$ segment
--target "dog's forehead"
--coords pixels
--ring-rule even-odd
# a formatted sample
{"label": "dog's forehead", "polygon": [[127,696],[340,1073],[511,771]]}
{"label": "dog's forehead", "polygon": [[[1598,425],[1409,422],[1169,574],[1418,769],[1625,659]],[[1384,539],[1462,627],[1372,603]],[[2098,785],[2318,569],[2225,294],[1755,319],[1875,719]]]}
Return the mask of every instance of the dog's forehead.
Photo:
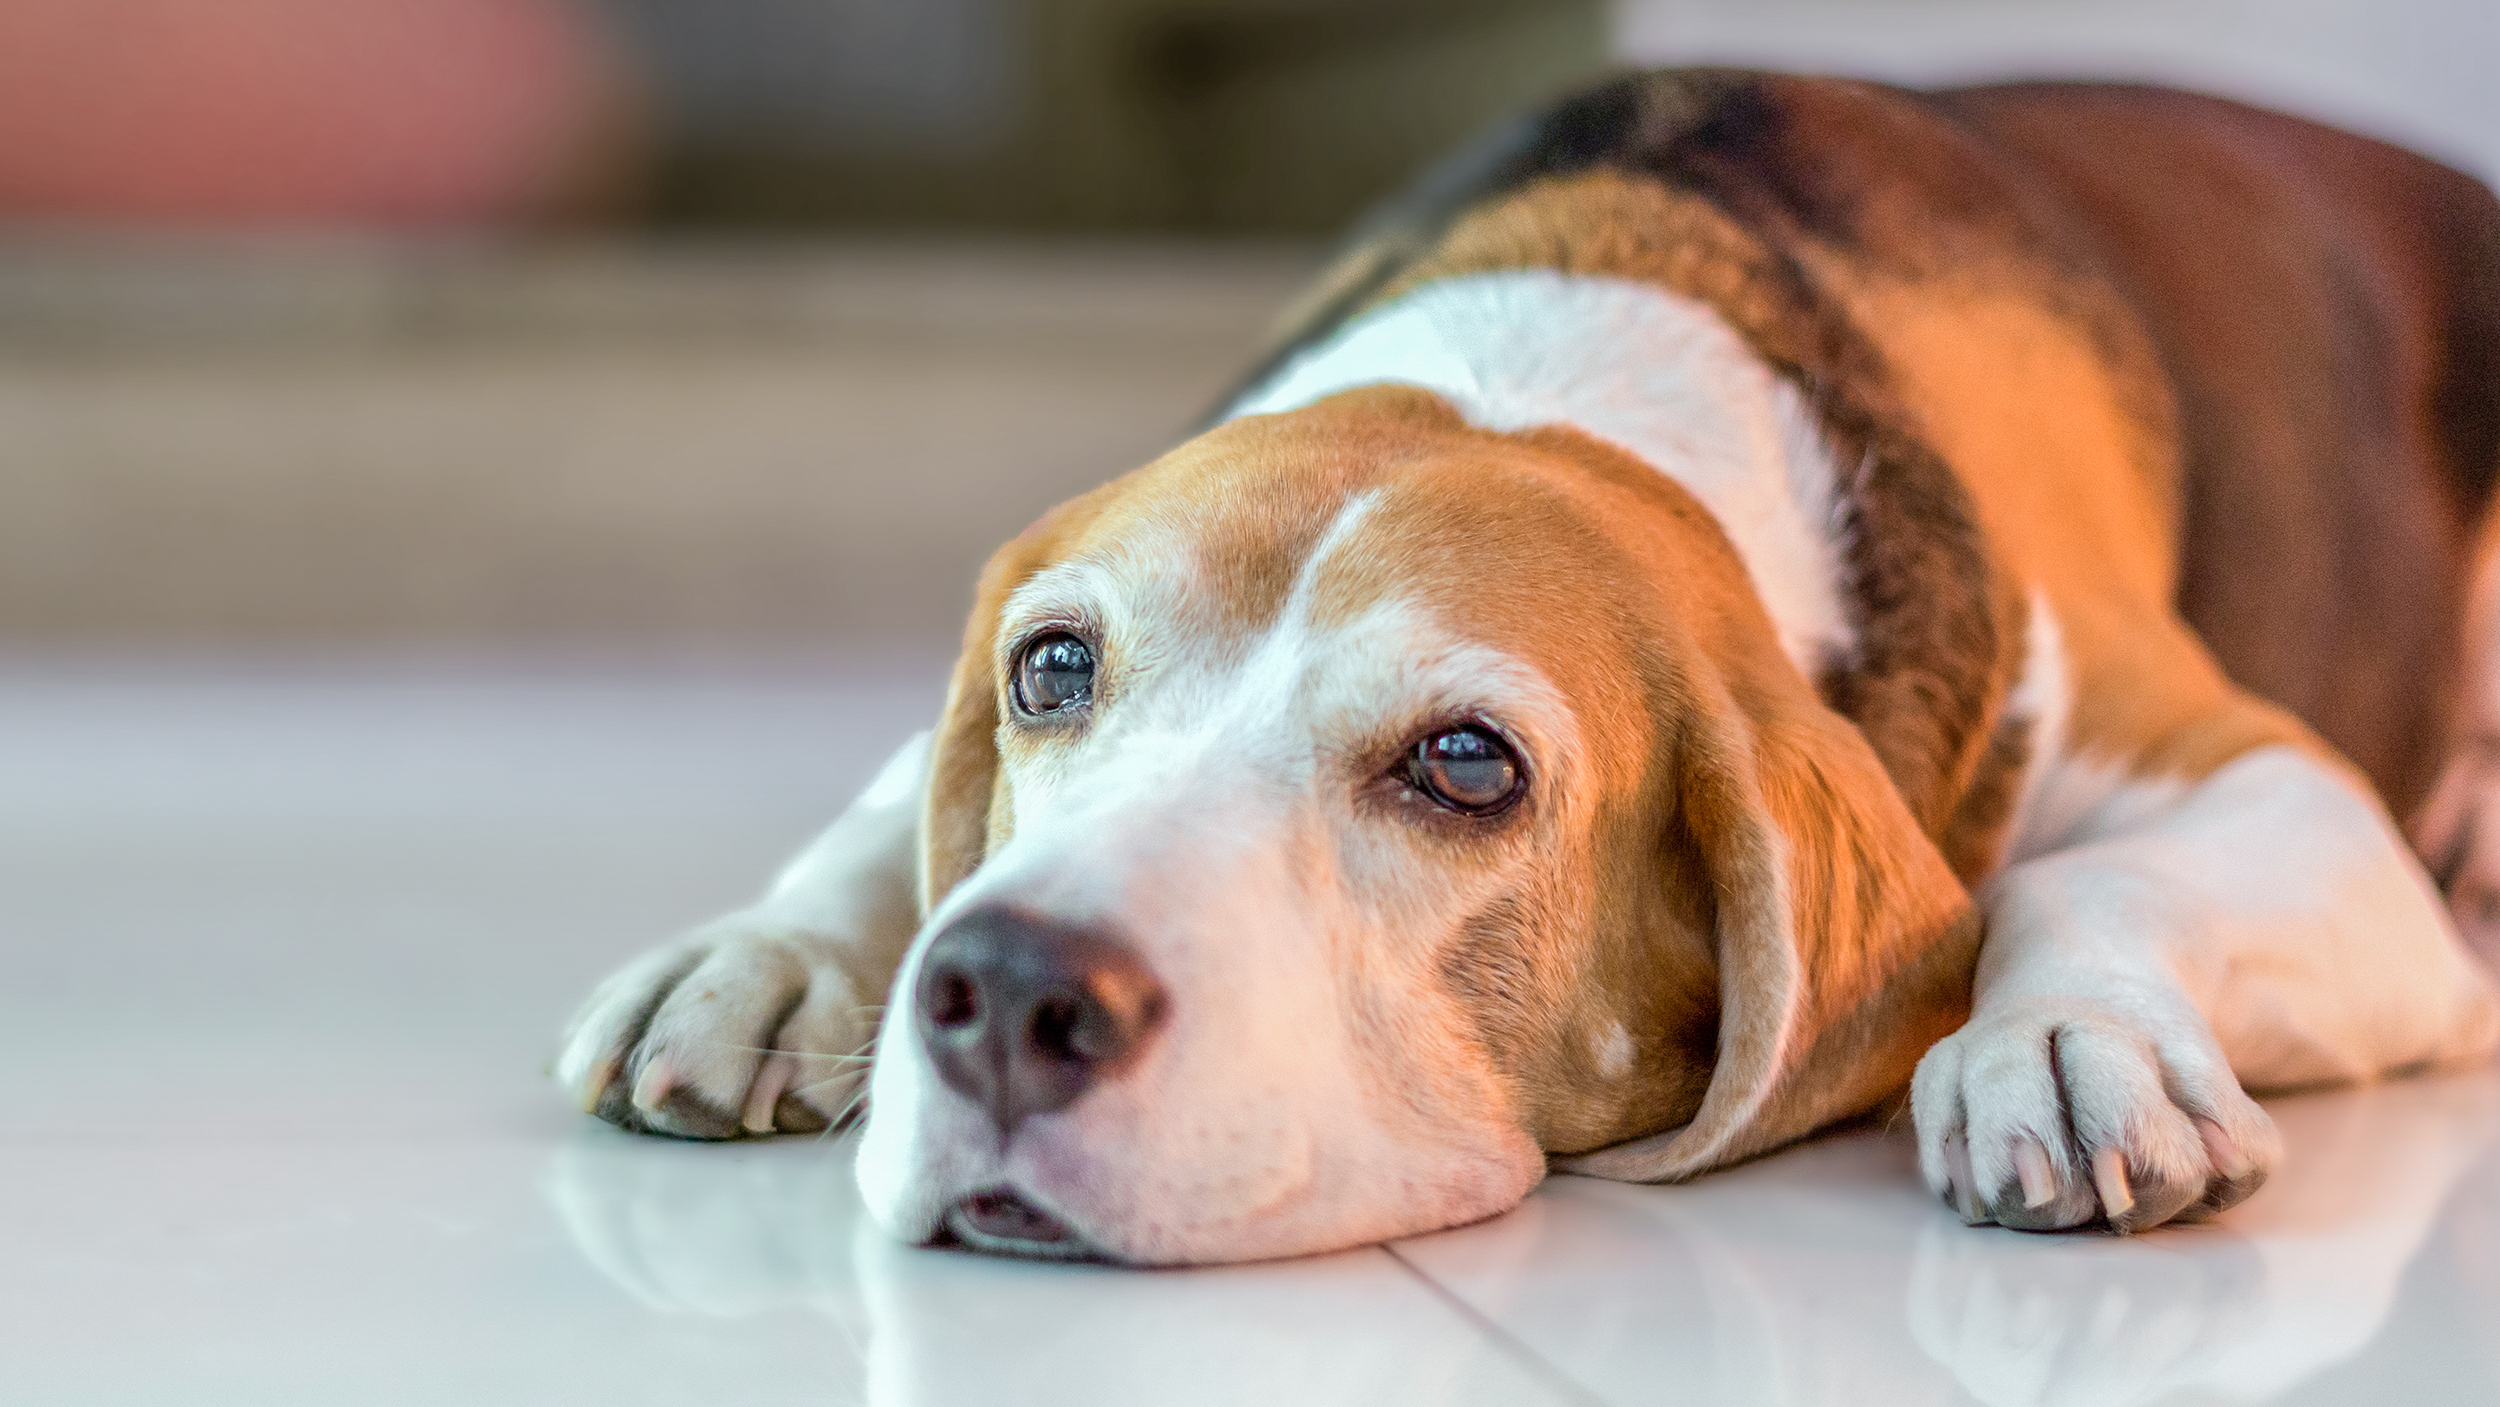
{"label": "dog's forehead", "polygon": [[1102,490],[1082,529],[1061,540],[1054,558],[1016,592],[1008,607],[1056,606],[1059,598],[1096,591],[1187,624],[1236,634],[1274,620],[1313,559],[1346,544],[1349,508],[1376,500],[1383,481],[1455,440],[1428,397],[1380,393],[1350,398],[1362,404],[1320,412],[1246,418],[1217,426]]}
{"label": "dog's forehead", "polygon": [[1084,526],[1006,600],[1005,637],[1055,616],[1073,616],[1166,649],[1236,652],[1283,629],[1328,636],[1371,633],[1396,620],[1554,664],[1569,672],[1620,627],[1623,561],[1605,547],[1606,532],[1549,453],[1518,438],[1468,429],[1435,396],[1382,386],[1289,414],[1249,417],[1218,427],[1115,485]]}

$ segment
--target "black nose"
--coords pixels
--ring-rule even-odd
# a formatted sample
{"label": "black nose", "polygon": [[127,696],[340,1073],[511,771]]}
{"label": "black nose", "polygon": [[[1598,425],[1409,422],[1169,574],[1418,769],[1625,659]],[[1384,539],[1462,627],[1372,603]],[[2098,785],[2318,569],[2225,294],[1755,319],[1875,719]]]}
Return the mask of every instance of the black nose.
{"label": "black nose", "polygon": [[1099,1081],[1116,1075],[1136,1060],[1166,1015],[1167,994],[1142,961],[1131,950],[1097,932],[1052,923],[1008,909],[979,909],[957,919],[934,939],[917,978],[913,1007],[918,1031],[945,1083],[989,1110],[1003,1135],[1011,1134],[1026,1116],[1061,1109]]}

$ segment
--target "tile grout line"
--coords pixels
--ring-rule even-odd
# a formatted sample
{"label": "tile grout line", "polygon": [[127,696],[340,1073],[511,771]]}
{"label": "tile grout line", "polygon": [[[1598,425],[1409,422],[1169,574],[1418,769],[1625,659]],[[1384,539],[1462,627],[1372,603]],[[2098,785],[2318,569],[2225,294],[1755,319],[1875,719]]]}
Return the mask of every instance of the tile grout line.
{"label": "tile grout line", "polygon": [[1608,1407],[1604,1398],[1584,1387],[1510,1331],[1422,1270],[1391,1244],[1383,1243],[1379,1248],[1437,1298],[1484,1334],[1497,1350],[1510,1357],[1565,1400],[1586,1407]]}

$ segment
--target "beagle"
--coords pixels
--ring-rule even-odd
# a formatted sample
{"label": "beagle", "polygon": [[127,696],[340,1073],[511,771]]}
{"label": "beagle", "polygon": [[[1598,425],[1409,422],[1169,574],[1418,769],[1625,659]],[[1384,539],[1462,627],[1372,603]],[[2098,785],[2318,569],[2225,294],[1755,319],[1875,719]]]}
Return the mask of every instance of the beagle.
{"label": "beagle", "polygon": [[2476,1058],[2500,1041],[2500,1006],[2423,865],[2432,860],[2469,923],[2485,923],[2500,788],[2498,612],[2469,613],[2500,456],[2500,204],[2467,177],[2385,145],[2219,100],[2141,87],[2039,85],[1928,92],[1714,69],[1626,76],[1469,149],[1362,230],[1217,425],[1149,465],[1052,511],[990,560],[943,711],[754,905],[628,966],[592,994],[556,1066],[585,1107],[620,1126],[705,1139],[822,1128],[868,1106],[856,1171],[869,1214],[903,1240],[1154,1265],[1288,1256],[1423,1232],[1501,1213],[1555,1170],[1643,1182],[1688,1179],[1909,1097],[1924,1179],[1971,1223],[2129,1231],[2206,1216],[2249,1195],[2279,1156],[2275,1128],[2249,1095]]}

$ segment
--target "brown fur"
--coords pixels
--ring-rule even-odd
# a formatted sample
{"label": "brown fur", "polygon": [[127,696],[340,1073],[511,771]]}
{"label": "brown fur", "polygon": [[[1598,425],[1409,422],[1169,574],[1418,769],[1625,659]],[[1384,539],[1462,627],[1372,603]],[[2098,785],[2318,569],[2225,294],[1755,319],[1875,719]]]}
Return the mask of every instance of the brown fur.
{"label": "brown fur", "polygon": [[[1348,619],[1383,597],[1429,601],[1446,622],[1535,664],[1572,703],[1587,738],[1567,813],[1543,818],[1535,885],[1495,903],[1451,938],[1441,963],[1522,1126],[1554,1152],[1582,1153],[1667,1127],[1688,1126],[1677,1166],[1690,1171],[1777,1145],[1882,1097],[1962,1014],[1977,931],[1963,890],[1908,812],[1864,735],[1830,708],[1788,661],[1732,547],[1698,500],[1632,457],[1568,430],[1501,435],[1468,428],[1435,396],[1381,387],[1336,397],[1301,413],[1236,421],[1047,518],[993,559],[938,741],[927,870],[933,900],[1006,836],[998,766],[998,613],[1016,586],[1053,563],[1123,551],[1149,524],[1182,520],[1230,632],[1262,629],[1335,508],[1363,488],[1387,493],[1318,595],[1318,617]],[[1632,1076],[1611,1082],[1593,1078],[1592,1040],[1606,1020],[1621,1020],[1636,1042]]]}
{"label": "brown fur", "polygon": [[2053,199],[2140,316],[2176,402],[2179,443],[2189,470],[2180,507],[2178,607],[2232,680],[2294,711],[2367,773],[2400,816],[2417,807],[2450,740],[2445,726],[2457,675],[2461,602],[2474,531],[2500,461],[2500,205],[2475,181],[2407,152],[2327,128],[2195,95],[2140,88],[2028,85],[1949,95],[1946,106],[2022,166]]}
{"label": "brown fur", "polygon": [[[2136,86],[2037,84],[1920,94],[1865,83],[1715,70],[1628,75],[1468,152],[1370,224],[1332,281],[1329,319],[1437,273],[1504,267],[1574,268],[1648,278],[1707,300],[1810,393],[1835,382],[1885,430],[1931,446],[1986,508],[1998,577],[2034,581],[2011,537],[2076,505],[2092,516],[2064,536],[2082,576],[2103,575],[2123,599],[2080,603],[2082,653],[2103,677],[2162,680],[2146,699],[2094,698],[2082,725],[2111,760],[2195,774],[2266,738],[2310,739],[2285,709],[2360,767],[2400,816],[2416,808],[2452,738],[2461,603],[2500,450],[2500,205],[2472,179],[2389,145],[2216,99]],[[1949,848],[1961,873],[1992,852],[1986,818],[2005,778],[1973,771]],[[1938,818],[1890,725],[1852,706],[1932,834]],[[1292,330],[1278,356],[1326,330],[1315,322]],[[1965,706],[1961,740],[1990,737]]]}
{"label": "brown fur", "polygon": [[[2400,806],[2417,800],[2442,745],[2463,566],[2500,443],[2500,211],[2471,183],[2392,149],[2212,101],[2111,89],[2000,89],[1930,97],[1858,83],[1707,71],[1634,77],[1591,95],[1375,226],[1324,283],[1280,358],[1360,308],[1437,277],[1534,267],[1647,280],[1708,303],[1808,398],[1839,466],[1853,656],[1809,681],[1783,656],[1740,562],[1698,501],[1627,455],[1569,431],[1476,432],[1427,393],[1381,387],[1225,426],[1045,519],[991,562],[939,734],[922,894],[932,904],[1005,835],[997,766],[1000,606],[1035,570],[1187,522],[1212,629],[1247,633],[1267,621],[1337,505],[1364,485],[1397,489],[1330,592],[1346,613],[1387,592],[1422,592],[1448,620],[1534,662],[1573,704],[1592,757],[1567,808],[1532,819],[1547,863],[1450,934],[1439,967],[1525,1129],[1591,1172],[1676,1178],[1764,1150],[1882,1101],[1965,1012],[1979,935],[1965,888],[2001,863],[2017,784],[2036,741],[2005,705],[2025,658],[2029,599],[2050,604],[2072,676],[2068,748],[2146,776],[2197,777],[2267,742],[2348,754]],[[1609,1019],[1633,1034],[1633,1075],[1599,1079],[1590,1052]]]}
{"label": "brown fur", "polygon": [[[1829,435],[1834,462],[1857,470],[1840,488],[1848,524],[1849,603],[1861,648],[1821,684],[1830,700],[1865,732],[1927,834],[1940,838],[1952,827],[1988,753],[1999,706],[2021,659],[2020,600],[1988,560],[1967,497],[1948,469],[1913,432],[1874,350],[1795,264],[1698,198],[1616,172],[1542,182],[1461,219],[1432,252],[1413,263],[1380,295],[1387,299],[1423,281],[1480,271],[1532,267],[1646,280],[1699,299],[1720,311],[1776,369],[1803,388]],[[1956,846],[1965,853],[1992,854],[1990,836]]]}

